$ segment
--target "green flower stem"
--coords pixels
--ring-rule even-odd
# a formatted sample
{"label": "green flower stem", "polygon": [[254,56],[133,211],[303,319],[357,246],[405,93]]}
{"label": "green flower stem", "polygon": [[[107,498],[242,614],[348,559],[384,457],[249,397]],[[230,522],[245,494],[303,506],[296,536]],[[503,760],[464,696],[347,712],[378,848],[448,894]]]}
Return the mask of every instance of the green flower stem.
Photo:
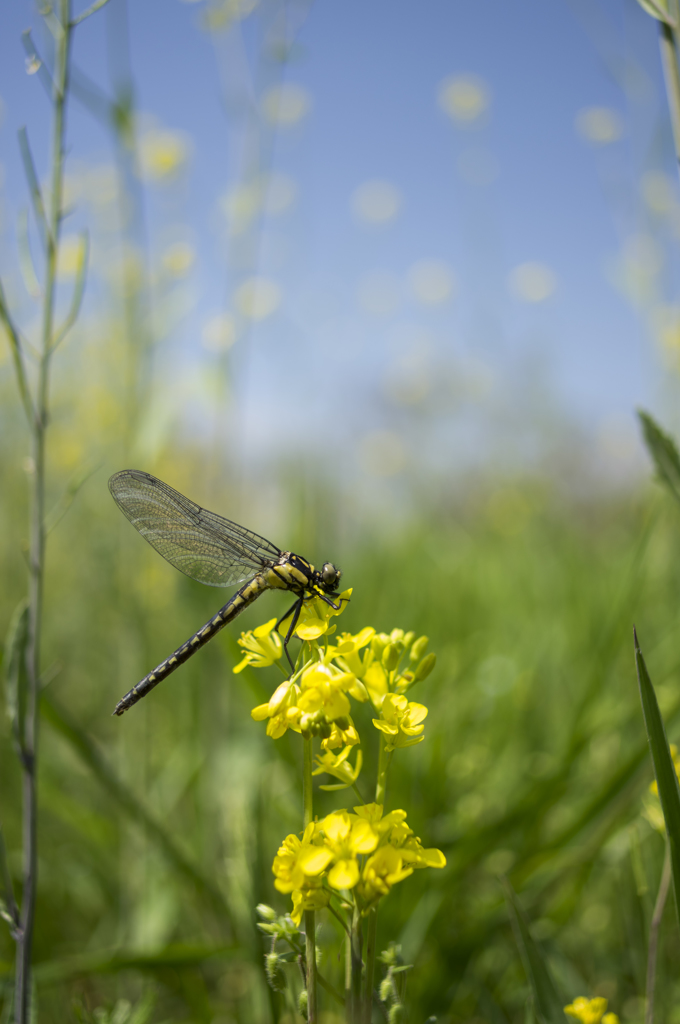
{"label": "green flower stem", "polygon": [[374,974],[375,970],[377,934],[377,906],[369,912],[366,954],[366,964],[364,990],[364,1018],[362,1024],[371,1024]]}
{"label": "green flower stem", "polygon": [[384,734],[380,732],[379,747],[379,756],[376,787],[375,802],[385,807],[386,795],[387,772],[391,758],[391,752],[387,752]]}
{"label": "green flower stem", "polygon": [[[310,1024],[317,1024],[317,986],[316,963],[315,926],[315,911],[306,909],[304,916],[306,943],[306,971],[307,1003],[307,1019]],[[303,740],[304,761],[303,766],[303,825],[305,829],[313,820],[313,781],[312,777],[313,757],[313,738]]]}
{"label": "green flower stem", "polygon": [[363,943],[361,914],[355,902],[353,913],[351,932],[351,971],[349,1008],[348,1020],[349,1024],[363,1024],[362,1001],[362,970],[363,966],[362,955],[362,947]]}

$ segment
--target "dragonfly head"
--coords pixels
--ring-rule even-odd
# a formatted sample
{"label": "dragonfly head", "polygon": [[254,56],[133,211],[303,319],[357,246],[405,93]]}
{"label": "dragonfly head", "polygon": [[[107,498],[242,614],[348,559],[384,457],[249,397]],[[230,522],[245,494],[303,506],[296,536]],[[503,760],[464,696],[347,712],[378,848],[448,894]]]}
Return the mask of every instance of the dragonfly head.
{"label": "dragonfly head", "polygon": [[342,571],[329,562],[325,562],[319,574],[320,578],[320,583],[324,591],[330,594],[336,591],[338,587],[342,573]]}

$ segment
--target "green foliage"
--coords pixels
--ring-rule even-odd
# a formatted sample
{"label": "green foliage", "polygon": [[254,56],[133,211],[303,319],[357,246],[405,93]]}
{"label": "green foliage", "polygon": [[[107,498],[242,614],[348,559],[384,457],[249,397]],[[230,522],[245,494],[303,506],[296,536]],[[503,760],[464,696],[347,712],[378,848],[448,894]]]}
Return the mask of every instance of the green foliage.
{"label": "green foliage", "polygon": [[671,866],[679,925],[680,921],[680,793],[678,779],[657,700],[635,632],[635,654],[641,700],[647,734],[670,846]]}
{"label": "green foliage", "polygon": [[680,456],[674,439],[666,433],[662,429],[650,415],[640,410],[638,414],[643,430],[644,440],[655,466],[659,480],[667,487],[676,500],[680,502]]}

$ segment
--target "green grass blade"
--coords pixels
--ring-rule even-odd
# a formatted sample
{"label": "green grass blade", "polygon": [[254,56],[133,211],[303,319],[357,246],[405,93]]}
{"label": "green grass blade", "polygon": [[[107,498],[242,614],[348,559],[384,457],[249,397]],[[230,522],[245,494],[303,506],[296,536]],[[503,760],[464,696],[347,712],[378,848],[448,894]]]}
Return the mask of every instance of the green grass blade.
{"label": "green grass blade", "polygon": [[672,874],[678,920],[680,924],[680,789],[663,722],[654,690],[639,645],[636,632],[634,630],[635,658],[644,719],[662,808],[670,846]]}
{"label": "green grass blade", "polygon": [[645,444],[653,460],[659,480],[666,485],[676,500],[680,501],[680,456],[675,442],[671,436],[665,433],[651,416],[642,410],[638,410],[638,416],[642,427]]}
{"label": "green grass blade", "polygon": [[150,813],[143,804],[119,777],[106,760],[91,737],[44,692],[41,699],[41,714],[70,744],[100,783],[123,809],[134,819],[143,825],[148,835],[154,840],[177,871],[194,884],[209,906],[216,910],[234,933],[234,924],[230,908],[220,890],[185,855],[177,846],[173,838]]}
{"label": "green grass blade", "polygon": [[516,895],[508,880],[504,878],[502,882],[513,929],[522,960],[533,995],[533,1007],[539,1024],[564,1024],[565,1020],[563,1009],[564,1002],[560,998],[548,967],[537,945],[531,936],[528,924]]}

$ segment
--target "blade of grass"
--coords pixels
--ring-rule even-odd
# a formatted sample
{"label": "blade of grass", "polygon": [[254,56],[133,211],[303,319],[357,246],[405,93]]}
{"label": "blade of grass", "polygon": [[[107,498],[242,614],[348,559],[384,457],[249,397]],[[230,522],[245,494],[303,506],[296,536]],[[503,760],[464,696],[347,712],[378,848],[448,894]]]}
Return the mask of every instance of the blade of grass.
{"label": "blade of grass", "polygon": [[680,924],[680,789],[663,722],[654,690],[639,645],[637,635],[634,629],[635,659],[643,713],[662,808],[670,847],[670,856],[676,907]]}
{"label": "blade of grass", "polygon": [[548,967],[537,945],[531,936],[528,923],[514,891],[507,879],[503,878],[502,883],[514,933],[533,996],[533,1008],[540,1024],[564,1024],[563,1002],[560,998]]}
{"label": "blade of grass", "polygon": [[223,895],[179,849],[169,834],[118,776],[101,753],[92,738],[50,697],[43,693],[41,704],[41,714],[63,738],[67,740],[106,790],[131,817],[144,826],[149,836],[153,838],[177,871],[192,882],[212,909],[217,909],[228,923],[233,934],[235,930],[231,911]]}
{"label": "blade of grass", "polygon": [[653,460],[659,480],[666,485],[676,500],[680,501],[680,456],[674,440],[670,435],[666,434],[651,416],[642,410],[638,410],[638,416],[642,427],[645,444]]}

